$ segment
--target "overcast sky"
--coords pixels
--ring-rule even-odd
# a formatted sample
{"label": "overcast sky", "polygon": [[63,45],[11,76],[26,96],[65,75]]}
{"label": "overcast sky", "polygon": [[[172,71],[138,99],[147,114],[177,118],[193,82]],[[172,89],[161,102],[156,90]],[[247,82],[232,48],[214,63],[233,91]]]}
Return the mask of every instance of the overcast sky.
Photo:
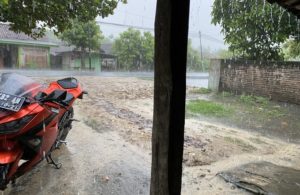
{"label": "overcast sky", "polygon": [[[190,19],[190,25],[189,29],[190,33],[190,38],[192,38],[193,44],[195,47],[199,47],[200,43],[198,34],[200,30],[202,33],[203,47],[208,48],[208,47],[212,50],[216,50],[224,47],[223,41],[223,37],[220,33],[220,27],[215,26],[211,24],[211,17],[210,13],[212,8],[213,0],[191,0]],[[154,28],[154,22],[156,6],[156,0],[128,0],[128,4],[119,4],[113,15],[103,19],[98,17],[97,20],[105,22],[137,26],[148,28]],[[124,27],[116,26],[104,24],[100,24],[101,29],[105,36],[114,35],[112,36],[117,37],[120,32],[121,32],[127,29]]]}

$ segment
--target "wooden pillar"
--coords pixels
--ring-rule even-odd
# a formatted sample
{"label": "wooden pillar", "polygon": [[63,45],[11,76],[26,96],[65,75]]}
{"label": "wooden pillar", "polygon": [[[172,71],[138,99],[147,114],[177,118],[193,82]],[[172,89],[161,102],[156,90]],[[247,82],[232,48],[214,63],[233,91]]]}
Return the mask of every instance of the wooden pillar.
{"label": "wooden pillar", "polygon": [[189,5],[189,0],[182,1],[180,0],[157,0],[157,5],[155,27],[155,73],[154,106],[152,145],[152,159],[151,182],[151,190],[150,194],[157,195],[180,194],[181,190],[182,164],[183,154],[184,131],[185,111],[186,75],[186,63],[187,53],[188,31]]}

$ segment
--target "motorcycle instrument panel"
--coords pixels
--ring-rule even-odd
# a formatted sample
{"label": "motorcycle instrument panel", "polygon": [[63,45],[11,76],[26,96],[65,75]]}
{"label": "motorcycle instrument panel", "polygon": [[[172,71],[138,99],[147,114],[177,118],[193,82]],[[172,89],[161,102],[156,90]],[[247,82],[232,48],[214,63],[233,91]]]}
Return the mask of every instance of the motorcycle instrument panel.
{"label": "motorcycle instrument panel", "polygon": [[0,108],[13,111],[18,112],[22,106],[25,100],[25,97],[21,97],[0,92]]}

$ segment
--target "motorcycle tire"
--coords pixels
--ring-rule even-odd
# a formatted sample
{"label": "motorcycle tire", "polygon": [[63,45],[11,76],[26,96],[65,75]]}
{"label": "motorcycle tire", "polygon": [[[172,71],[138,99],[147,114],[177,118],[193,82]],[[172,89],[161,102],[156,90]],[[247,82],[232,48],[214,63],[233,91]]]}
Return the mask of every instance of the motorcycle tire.
{"label": "motorcycle tire", "polygon": [[0,190],[5,190],[7,186],[6,176],[9,170],[9,164],[5,164],[7,165],[0,165]]}
{"label": "motorcycle tire", "polygon": [[[74,110],[72,106],[64,115],[61,120],[64,120],[60,122],[61,126],[61,131],[62,131],[60,135],[59,140],[64,141],[66,140],[68,134],[72,127],[72,121],[69,119],[72,119],[74,115]],[[61,145],[61,144],[62,143],[58,144]]]}

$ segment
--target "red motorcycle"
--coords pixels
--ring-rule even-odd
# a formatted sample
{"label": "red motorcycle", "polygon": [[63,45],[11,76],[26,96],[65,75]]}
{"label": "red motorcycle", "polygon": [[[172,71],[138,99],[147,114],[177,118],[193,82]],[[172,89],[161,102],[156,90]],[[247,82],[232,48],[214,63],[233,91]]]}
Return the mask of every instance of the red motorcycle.
{"label": "red motorcycle", "polygon": [[65,140],[72,126],[73,116],[73,109],[72,105],[77,98],[81,99],[86,92],[82,90],[81,86],[75,78],[65,78],[51,83],[47,88],[37,82],[27,77],[12,73],[3,73],[0,79],[0,189],[4,190],[11,180],[13,184],[16,179],[31,169],[45,158],[49,164],[53,164],[56,168],[60,168],[61,164],[57,163],[53,160],[51,155],[52,151],[58,148]]}

